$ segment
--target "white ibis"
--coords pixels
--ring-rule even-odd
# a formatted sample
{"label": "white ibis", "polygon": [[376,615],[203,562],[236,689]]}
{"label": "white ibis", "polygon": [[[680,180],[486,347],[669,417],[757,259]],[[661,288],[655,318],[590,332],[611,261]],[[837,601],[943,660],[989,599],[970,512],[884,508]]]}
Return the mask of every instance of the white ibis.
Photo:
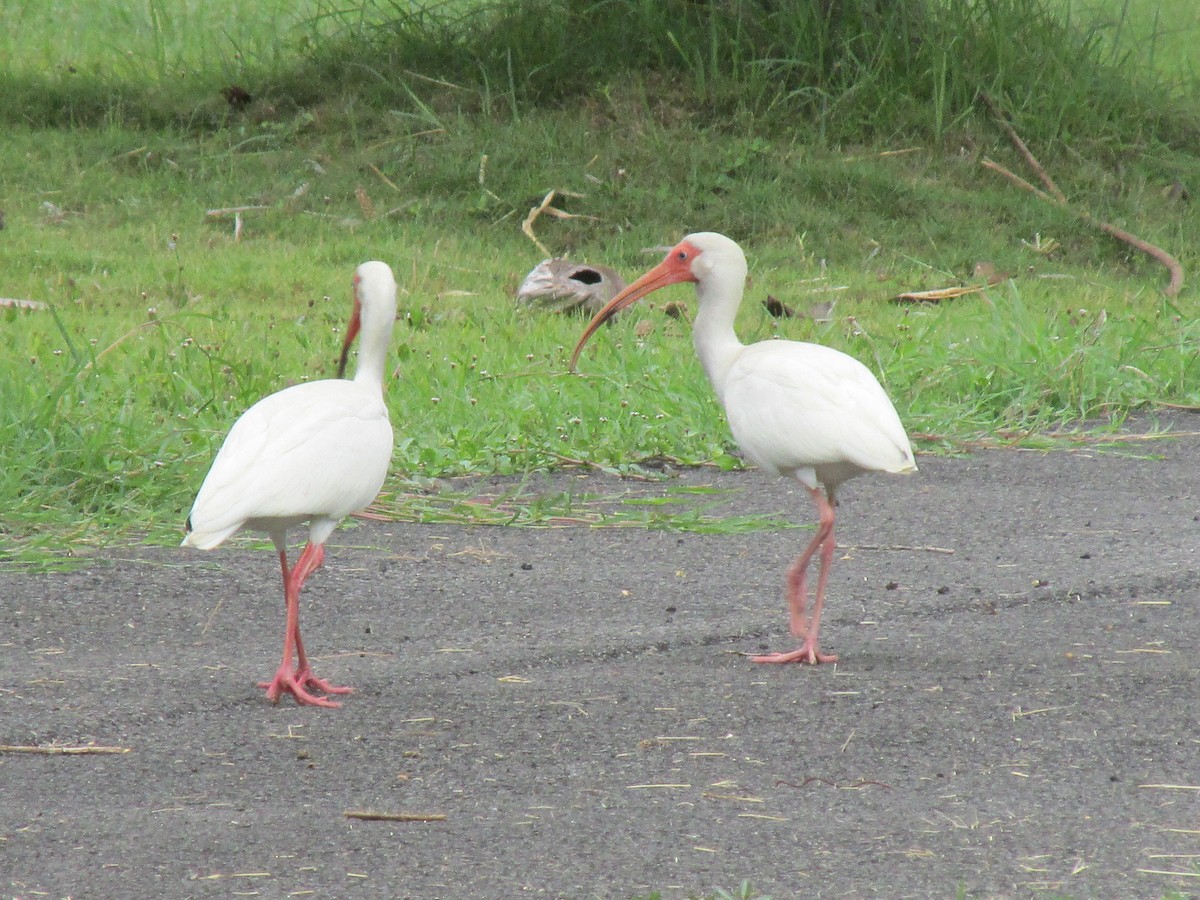
{"label": "white ibis", "polygon": [[[282,571],[287,616],[282,662],[272,681],[260,683],[273,703],[286,691],[299,703],[336,708],[340,703],[312,693],[345,694],[352,688],[332,685],[314,674],[302,643],[299,625],[299,595],[306,578],[323,563],[325,541],[344,517],[367,506],[375,498],[385,478],[393,449],[393,435],[383,395],[384,366],[396,313],[396,285],[391,268],[381,261],[360,264],[354,275],[354,304],[339,364],[339,378],[297,384],[259,400],[235,422],[203,482],[187,520],[183,545],[206,550],[216,547],[243,527],[266,532],[276,547]],[[293,567],[287,565],[286,530],[307,522],[308,543]],[[361,329],[359,364],[353,380],[342,380],[351,345]]]}
{"label": "white ibis", "polygon": [[[752,657],[757,663],[834,663],[838,657],[820,652],[818,641],[821,612],[834,549],[835,491],[843,481],[866,472],[910,473],[916,471],[912,448],[895,409],[879,382],[861,362],[839,351],[813,343],[773,340],[743,345],[734,332],[734,322],[743,292],[748,267],[740,246],[724,235],[709,232],[689,235],[667,253],[666,259],[613,298],[590,322],[575,348],[570,367],[572,371],[586,342],[606,319],[650,293],[675,282],[695,282],[698,307],[693,329],[694,349],[725,411],[733,436],[748,459],[767,472],[796,478],[810,491],[819,512],[817,533],[788,570],[787,587],[791,633],[802,642],[797,650]],[[811,617],[806,617],[806,572],[818,549],[822,557]]]}

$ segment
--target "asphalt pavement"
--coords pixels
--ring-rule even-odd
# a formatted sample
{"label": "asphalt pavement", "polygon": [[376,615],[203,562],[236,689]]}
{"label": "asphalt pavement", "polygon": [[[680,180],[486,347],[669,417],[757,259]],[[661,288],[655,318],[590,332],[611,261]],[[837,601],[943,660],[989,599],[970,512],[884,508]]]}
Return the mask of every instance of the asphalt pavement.
{"label": "asphalt pavement", "polygon": [[[70,573],[0,575],[0,895],[16,897],[235,897],[606,898],[710,896],[745,881],[771,897],[1187,897],[1200,890],[1200,638],[1196,419],[1177,418],[1164,438],[1145,419],[1117,449],[992,450],[955,458],[920,456],[917,476],[861,478],[845,486],[822,642],[836,666],[756,666],[747,655],[791,647],[782,597],[784,569],[811,533],[804,529],[703,535],[628,527],[502,527],[358,522],[338,530],[304,595],[301,625],[318,675],[356,687],[338,711],[269,703],[254,683],[274,673],[283,636],[282,600],[273,552],[237,543],[206,554],[177,548],[109,548]],[[776,514],[801,524],[811,521],[810,499],[798,484],[700,468],[652,483],[564,472],[522,484],[525,495],[575,493],[586,508],[680,495],[680,486],[722,488],[714,515]],[[516,490],[516,482],[485,478],[453,487],[486,495]]]}

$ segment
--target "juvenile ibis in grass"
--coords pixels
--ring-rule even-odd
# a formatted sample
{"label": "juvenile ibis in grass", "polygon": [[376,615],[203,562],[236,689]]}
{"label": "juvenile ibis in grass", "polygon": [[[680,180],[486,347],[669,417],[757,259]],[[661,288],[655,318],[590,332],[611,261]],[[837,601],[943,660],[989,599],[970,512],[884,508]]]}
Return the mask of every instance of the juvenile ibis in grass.
{"label": "juvenile ibis in grass", "polygon": [[[205,550],[214,548],[243,528],[266,532],[274,543],[282,571],[286,612],[286,626],[281,665],[271,681],[260,683],[273,703],[289,692],[298,703],[329,707],[341,705],[325,695],[347,694],[352,688],[334,685],[316,676],[306,655],[299,628],[299,596],[306,578],[323,563],[325,541],[344,517],[369,505],[385,480],[393,448],[393,435],[383,395],[384,366],[396,314],[397,287],[390,267],[381,261],[360,264],[354,274],[354,301],[336,378],[297,384],[259,400],[235,422],[203,482],[187,520],[183,545]],[[287,564],[286,530],[307,522],[308,543],[293,566]],[[358,365],[353,381],[342,379],[352,342],[362,332]]]}
{"label": "juvenile ibis in grass", "polygon": [[559,257],[544,260],[528,273],[518,290],[517,297],[519,301],[552,311],[563,312],[583,311],[592,315],[598,311],[621,290],[626,286],[624,279],[612,268],[601,265],[581,264]]}
{"label": "juvenile ibis in grass", "polygon": [[[570,365],[572,371],[586,342],[607,319],[652,292],[677,282],[694,282],[699,307],[692,330],[695,351],[725,412],[734,438],[748,459],[771,474],[794,477],[808,489],[817,507],[819,523],[814,537],[788,570],[787,589],[791,633],[802,643],[795,650],[752,657],[759,663],[823,663],[837,660],[819,649],[819,626],[834,549],[835,492],[845,480],[869,472],[906,473],[917,471],[911,446],[894,406],[876,378],[861,362],[839,351],[812,343],[772,340],[745,345],[735,335],[734,322],[743,294],[748,265],[740,246],[723,235],[711,232],[690,234],[669,251],[665,259],[618,294],[591,320],[576,346]],[[820,567],[811,615],[807,615],[807,569],[819,550]]]}

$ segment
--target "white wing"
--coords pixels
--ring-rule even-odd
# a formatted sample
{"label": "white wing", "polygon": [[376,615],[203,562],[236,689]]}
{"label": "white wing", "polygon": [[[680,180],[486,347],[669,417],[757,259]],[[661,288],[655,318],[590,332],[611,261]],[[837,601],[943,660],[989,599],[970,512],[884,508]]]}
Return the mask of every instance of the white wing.
{"label": "white wing", "polygon": [[215,546],[247,523],[273,519],[284,525],[319,517],[337,520],[368,505],[377,494],[386,475],[392,452],[392,432],[381,393],[348,380],[323,380],[294,386],[261,399],[235,422],[200,489],[189,518],[192,530],[186,543],[204,549]]}
{"label": "white wing", "polygon": [[821,345],[788,341],[767,341],[747,346],[730,369],[723,397],[729,424],[736,440],[751,461],[771,472],[795,475],[808,483],[814,478],[832,486],[848,477],[868,471],[904,472],[915,469],[910,443],[892,403],[872,373],[855,358]]}

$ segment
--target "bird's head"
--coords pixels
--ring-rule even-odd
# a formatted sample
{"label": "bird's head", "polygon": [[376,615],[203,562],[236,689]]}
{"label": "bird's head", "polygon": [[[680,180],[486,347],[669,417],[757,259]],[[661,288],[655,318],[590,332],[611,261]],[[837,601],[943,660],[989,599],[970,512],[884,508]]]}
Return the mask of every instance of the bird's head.
{"label": "bird's head", "polygon": [[362,326],[363,306],[366,298],[390,296],[393,309],[396,286],[392,271],[387,264],[379,261],[369,261],[358,266],[353,277],[353,307],[338,365],[338,378],[344,377],[351,347]]}
{"label": "bird's head", "polygon": [[703,283],[717,273],[740,269],[740,278],[744,279],[746,264],[744,254],[738,244],[722,234],[711,232],[699,232],[687,236],[670,249],[662,262],[629,285],[604,306],[589,323],[576,346],[569,365],[570,371],[574,371],[583,347],[599,327],[619,312],[651,293],[666,286],[683,282]]}

